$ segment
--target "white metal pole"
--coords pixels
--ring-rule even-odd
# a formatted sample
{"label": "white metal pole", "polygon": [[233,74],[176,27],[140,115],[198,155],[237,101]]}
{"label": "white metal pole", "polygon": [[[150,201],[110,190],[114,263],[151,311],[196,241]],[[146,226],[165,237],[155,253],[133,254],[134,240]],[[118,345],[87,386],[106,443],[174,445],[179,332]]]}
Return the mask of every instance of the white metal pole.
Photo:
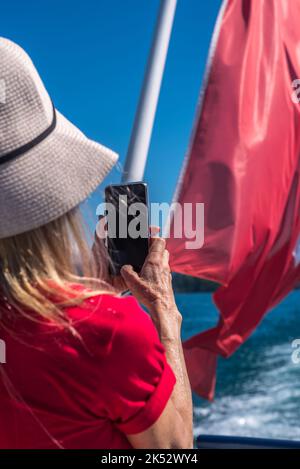
{"label": "white metal pole", "polygon": [[151,50],[148,61],[141,94],[136,114],[125,164],[122,180],[124,183],[132,181],[138,181],[143,179],[155,116],[166,60],[168,49],[176,8],[177,0],[161,0],[160,9]]}

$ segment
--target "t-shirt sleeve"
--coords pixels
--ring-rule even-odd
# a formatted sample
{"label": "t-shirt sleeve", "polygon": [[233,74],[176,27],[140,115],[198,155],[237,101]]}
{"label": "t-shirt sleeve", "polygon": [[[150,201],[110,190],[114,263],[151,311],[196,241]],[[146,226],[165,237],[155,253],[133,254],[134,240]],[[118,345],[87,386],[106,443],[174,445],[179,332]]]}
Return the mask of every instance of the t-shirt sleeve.
{"label": "t-shirt sleeve", "polygon": [[144,431],[148,428],[159,418],[169,399],[176,381],[175,375],[167,362],[164,348],[159,339],[158,334],[148,314],[142,310],[134,298],[128,297],[118,299],[113,309],[114,323],[112,338],[108,353],[102,363],[102,386],[103,396],[106,401],[108,414],[110,418],[121,431],[126,434],[132,434]]}

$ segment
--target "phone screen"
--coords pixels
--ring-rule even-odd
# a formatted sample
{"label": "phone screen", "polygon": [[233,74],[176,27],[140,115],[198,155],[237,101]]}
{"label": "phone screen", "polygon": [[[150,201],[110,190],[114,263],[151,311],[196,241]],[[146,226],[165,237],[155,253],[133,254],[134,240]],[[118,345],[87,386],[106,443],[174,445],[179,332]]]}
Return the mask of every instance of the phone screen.
{"label": "phone screen", "polygon": [[141,182],[119,185],[110,185],[105,188],[105,194],[107,225],[107,247],[111,260],[111,275],[118,275],[122,266],[126,264],[132,265],[136,272],[140,272],[148,253],[149,238],[148,201],[147,185]]}

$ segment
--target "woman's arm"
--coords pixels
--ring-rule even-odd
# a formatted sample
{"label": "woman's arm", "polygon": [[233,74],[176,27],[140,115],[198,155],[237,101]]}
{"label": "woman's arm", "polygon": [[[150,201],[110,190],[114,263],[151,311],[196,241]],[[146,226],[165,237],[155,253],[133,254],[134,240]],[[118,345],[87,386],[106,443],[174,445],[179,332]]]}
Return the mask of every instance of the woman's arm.
{"label": "woman's arm", "polygon": [[181,339],[181,329],[182,317],[177,309],[172,313],[176,319],[174,320],[175,324],[174,330],[172,330],[171,324],[165,323],[164,318],[171,313],[166,311],[162,308],[157,311],[156,314],[160,319],[156,326],[162,343],[164,346],[166,353],[167,360],[173,370],[176,377],[176,383],[171,398],[172,402],[179,413],[182,421],[181,428],[185,433],[186,438],[190,442],[188,447],[192,447],[193,441],[193,411],[191,389],[185,363]]}
{"label": "woman's arm", "polygon": [[[159,330],[160,337],[165,349],[168,363],[170,364],[176,377],[176,383],[170,399],[166,407],[157,422],[143,433],[132,435],[127,435],[130,442],[135,448],[193,448],[192,402],[190,385],[184,360],[180,335],[176,337],[169,329],[165,329],[163,325],[160,325]],[[179,330],[181,325],[178,325]]]}
{"label": "woman's arm", "polygon": [[146,306],[157,329],[161,341],[165,348],[167,359],[176,377],[176,383],[169,402],[157,422],[144,432],[127,436],[132,445],[137,448],[193,448],[192,404],[191,391],[186,369],[181,342],[181,328],[182,318],[176,306],[172,285],[169,264],[169,255],[165,248],[165,241],[160,238],[152,238],[149,254],[140,275],[135,272],[131,266],[123,266],[121,273],[127,286],[138,300]]}

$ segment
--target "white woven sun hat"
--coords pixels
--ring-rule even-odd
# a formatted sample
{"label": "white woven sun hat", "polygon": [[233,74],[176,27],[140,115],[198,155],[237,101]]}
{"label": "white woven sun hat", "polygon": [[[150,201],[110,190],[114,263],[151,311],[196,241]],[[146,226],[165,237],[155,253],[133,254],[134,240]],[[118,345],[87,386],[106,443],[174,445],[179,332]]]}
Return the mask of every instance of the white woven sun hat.
{"label": "white woven sun hat", "polygon": [[23,49],[8,39],[0,38],[0,238],[12,236],[41,226],[59,217],[80,203],[100,184],[117,160],[117,154],[100,144],[89,139],[55,109],[49,96],[32,62]]}

